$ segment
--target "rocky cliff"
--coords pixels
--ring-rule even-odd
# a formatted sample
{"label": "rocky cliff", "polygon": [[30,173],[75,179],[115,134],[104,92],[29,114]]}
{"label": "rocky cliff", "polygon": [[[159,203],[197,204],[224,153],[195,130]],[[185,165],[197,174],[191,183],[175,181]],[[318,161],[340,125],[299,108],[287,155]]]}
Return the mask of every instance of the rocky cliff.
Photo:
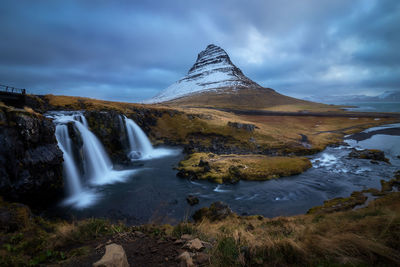
{"label": "rocky cliff", "polygon": [[7,199],[15,200],[33,205],[44,205],[53,204],[56,199],[62,197],[63,191],[62,165],[63,157],[61,150],[58,148],[56,139],[54,133],[55,129],[53,123],[44,117],[31,111],[17,110],[4,106],[0,106],[0,194]]}

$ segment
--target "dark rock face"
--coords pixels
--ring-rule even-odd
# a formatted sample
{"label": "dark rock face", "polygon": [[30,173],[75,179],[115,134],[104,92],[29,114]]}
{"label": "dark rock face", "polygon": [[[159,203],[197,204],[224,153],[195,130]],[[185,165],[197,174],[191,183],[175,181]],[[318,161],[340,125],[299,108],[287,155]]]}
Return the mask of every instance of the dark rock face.
{"label": "dark rock face", "polygon": [[84,114],[87,120],[90,130],[99,138],[101,142],[104,146],[108,154],[114,162],[123,162],[128,160],[126,156],[128,152],[129,142],[126,133],[125,125],[121,116],[118,112],[112,111],[103,112],[97,111],[86,111]]}
{"label": "dark rock face", "polygon": [[59,148],[54,134],[55,128],[51,121],[43,117],[39,117],[26,113],[4,109],[0,111],[0,175],[0,194],[6,198],[35,205],[46,205],[53,204],[56,199],[62,197],[63,193],[63,185],[62,170],[63,154]]}
{"label": "dark rock face", "polygon": [[[129,149],[129,142],[124,120],[121,115],[124,115],[117,112],[109,110],[110,111],[86,111],[84,115],[87,119],[90,130],[98,137],[105,148],[108,154],[114,163],[127,163],[131,161],[127,156]],[[168,113],[171,117],[178,113],[177,111],[161,111],[154,109],[134,109],[132,113],[128,117],[137,123],[150,139],[155,139],[156,133],[151,132],[151,127],[156,125],[159,118],[163,116],[164,113]]]}
{"label": "dark rock face", "polygon": [[370,149],[360,150],[353,149],[352,152],[350,152],[348,156],[354,158],[365,159],[369,159],[375,161],[382,161],[390,163],[389,162],[389,161],[385,156],[384,152],[379,150]]}
{"label": "dark rock face", "polygon": [[243,129],[249,132],[253,132],[256,127],[256,126],[252,124],[248,124],[235,122],[228,122],[228,126],[238,129]]}
{"label": "dark rock face", "polygon": [[196,222],[202,220],[206,218],[212,221],[222,220],[229,216],[233,213],[231,209],[230,209],[228,205],[220,201],[211,204],[209,208],[205,207],[198,210],[194,213],[193,218]]}

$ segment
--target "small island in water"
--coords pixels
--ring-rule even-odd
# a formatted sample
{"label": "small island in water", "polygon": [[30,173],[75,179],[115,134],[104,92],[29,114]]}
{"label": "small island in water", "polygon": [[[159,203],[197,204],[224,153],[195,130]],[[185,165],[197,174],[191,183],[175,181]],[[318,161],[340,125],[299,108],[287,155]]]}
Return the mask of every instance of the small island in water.
{"label": "small island in water", "polygon": [[[400,266],[400,116],[397,90],[383,93],[381,97],[358,97],[355,102],[344,94],[328,100],[315,90],[315,96],[302,99],[283,94],[280,88],[265,87],[260,72],[274,73],[283,66],[275,62],[254,71],[261,57],[273,58],[273,39],[268,39],[255,28],[249,28],[250,40],[261,45],[243,49],[225,49],[215,44],[204,45],[186,75],[147,100],[137,101],[124,97],[123,91],[114,90],[113,96],[124,101],[112,101],[106,97],[90,97],[83,91],[59,91],[17,88],[2,82],[16,77],[10,73],[4,76],[0,67],[0,266],[309,266]],[[129,81],[139,89],[143,80],[170,80],[171,73],[162,69],[157,57],[165,57],[170,64],[180,65],[170,55],[153,50],[151,55],[134,52],[138,61],[143,57],[152,70],[139,79],[137,75]],[[86,58],[96,51],[103,55],[105,41],[93,31],[90,36],[101,44],[86,49],[78,58]],[[45,75],[31,67],[25,67],[44,86],[56,78],[47,66]],[[358,39],[354,38],[339,44],[345,55],[339,60],[347,60]],[[68,80],[81,82],[84,89],[90,82],[74,77],[81,75],[78,67],[69,69]],[[336,80],[355,70],[332,65]],[[117,62],[124,64],[116,57],[104,59],[108,71]],[[331,28],[328,37],[333,39],[339,30]],[[327,83],[331,77],[321,75],[315,78]],[[97,79],[107,79],[106,75],[89,73]],[[153,31],[157,23],[152,20],[146,27]],[[74,45],[67,44],[67,53],[73,55]],[[91,11],[95,13],[104,8],[100,3]],[[91,62],[78,61],[86,68],[91,68]],[[46,53],[61,55],[46,46]],[[283,46],[291,53],[292,41]],[[276,58],[287,60],[286,52]],[[56,47],[64,46],[55,37]],[[114,79],[115,87],[124,82]],[[27,62],[36,61],[32,53]],[[119,47],[125,45],[122,38],[118,43]],[[342,104],[325,104],[332,100]],[[172,34],[167,37],[173,39],[180,35]],[[78,32],[85,32],[86,23]],[[186,45],[176,42],[174,46]]]}

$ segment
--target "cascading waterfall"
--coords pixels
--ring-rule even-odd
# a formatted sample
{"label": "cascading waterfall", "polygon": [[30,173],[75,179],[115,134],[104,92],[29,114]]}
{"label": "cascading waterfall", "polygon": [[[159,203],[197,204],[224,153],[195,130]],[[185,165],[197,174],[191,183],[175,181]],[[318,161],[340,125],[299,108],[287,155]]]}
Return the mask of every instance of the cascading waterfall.
{"label": "cascading waterfall", "polygon": [[131,160],[141,160],[152,159],[172,155],[180,152],[176,149],[154,148],[146,135],[143,131],[133,120],[123,116],[123,118],[129,143],[130,149],[128,156]]}
{"label": "cascading waterfall", "polygon": [[82,193],[82,185],[80,181],[79,174],[74,161],[72,151],[71,140],[68,133],[68,129],[67,125],[57,125],[56,130],[56,137],[59,146],[64,156],[64,160],[63,165],[64,175],[66,178],[66,183],[69,195],[76,195]]}
{"label": "cascading waterfall", "polygon": [[147,137],[143,131],[133,120],[129,119],[125,116],[124,117],[127,134],[130,147],[130,151],[129,156],[132,159],[146,158],[151,157],[154,151],[152,145]]}
{"label": "cascading waterfall", "polygon": [[83,124],[76,120],[75,125],[80,133],[83,141],[83,156],[85,160],[85,176],[88,177],[91,183],[98,184],[104,183],[104,175],[108,173],[112,170],[112,163],[100,142],[94,134]]}
{"label": "cascading waterfall", "polygon": [[[60,148],[64,155],[64,176],[67,187],[68,198],[65,203],[76,207],[81,208],[91,205],[98,197],[90,186],[108,184],[125,180],[130,175],[134,173],[134,170],[118,171],[113,170],[113,166],[104,148],[99,140],[90,130],[86,119],[83,114],[75,114],[69,115],[62,113],[55,113],[49,116],[53,118],[56,125],[56,137]],[[73,123],[82,140],[82,159],[75,159],[73,151],[73,143],[68,131],[68,123]],[[77,162],[83,160],[84,173],[79,173]]]}

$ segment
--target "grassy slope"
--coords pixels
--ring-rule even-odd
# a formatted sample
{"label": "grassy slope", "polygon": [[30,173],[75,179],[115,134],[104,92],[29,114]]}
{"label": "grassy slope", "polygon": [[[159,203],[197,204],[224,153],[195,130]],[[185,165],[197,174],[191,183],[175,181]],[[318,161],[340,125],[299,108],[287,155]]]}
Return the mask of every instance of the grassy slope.
{"label": "grassy slope", "polygon": [[[156,124],[150,127],[149,135],[154,143],[167,143],[188,145],[192,141],[198,147],[204,147],[200,151],[212,150],[216,138],[223,139],[223,147],[237,148],[241,151],[273,151],[274,155],[288,156],[293,154],[300,155],[311,154],[323,150],[327,145],[340,142],[345,134],[356,132],[374,126],[395,121],[394,119],[388,119],[374,120],[374,118],[364,118],[352,119],[344,117],[280,116],[257,116],[241,115],[205,108],[175,108],[158,105],[147,105],[113,102],[81,98],[49,95],[44,98],[52,106],[62,109],[111,110],[126,114],[128,116],[138,112],[138,110],[148,110],[163,111],[160,116],[155,116]],[[249,175],[249,171],[244,171],[240,166],[250,161],[242,156],[236,156],[236,162],[229,162],[229,166],[239,166],[237,174],[244,179],[266,179],[299,173],[300,170],[308,169],[302,158],[268,158],[268,164],[262,169],[267,174],[263,175]],[[236,180],[233,173],[229,172],[229,168],[225,168],[224,172],[219,175],[213,175],[214,171],[201,175],[200,179],[210,179],[217,182]],[[227,122],[236,122],[256,125],[255,131],[248,131],[229,126]],[[300,134],[307,136],[311,148],[305,148],[302,143]],[[257,167],[255,173],[261,169]],[[293,105],[297,105],[296,99]],[[261,162],[266,160],[257,160]]]}
{"label": "grassy slope", "polygon": [[217,92],[213,91],[209,91],[184,97],[164,103],[176,107],[210,107],[254,110],[255,109],[263,110],[286,111],[302,111],[306,110],[311,111],[338,111],[339,107],[302,100],[286,96],[278,93],[272,89],[268,88],[258,88],[254,89],[240,89],[236,90],[228,89],[221,90]]}

